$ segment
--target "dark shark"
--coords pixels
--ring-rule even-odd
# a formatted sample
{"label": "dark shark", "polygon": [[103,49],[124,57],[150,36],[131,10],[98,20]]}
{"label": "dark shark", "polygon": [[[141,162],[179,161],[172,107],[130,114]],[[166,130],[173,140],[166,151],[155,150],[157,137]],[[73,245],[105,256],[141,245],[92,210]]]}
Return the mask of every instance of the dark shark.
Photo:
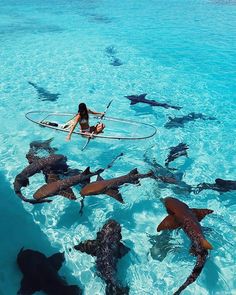
{"label": "dark shark", "polygon": [[192,186],[188,184],[184,181],[182,180],[183,176],[183,172],[178,172],[174,173],[171,171],[166,167],[164,167],[158,163],[157,163],[155,159],[151,160],[145,154],[144,157],[145,162],[147,162],[152,168],[153,173],[154,171],[154,176],[153,178],[160,182],[162,182],[162,185],[176,185],[171,189],[176,192],[174,193],[179,193],[180,190],[181,194],[185,192],[189,193],[193,190]]}
{"label": "dark shark", "polygon": [[230,180],[225,180],[220,178],[216,178],[218,179],[215,179],[215,183],[202,183],[198,184],[194,190],[194,193],[197,194],[201,192],[203,190],[213,190],[217,191],[221,193],[228,192],[234,190],[236,190],[236,181]]}
{"label": "dark shark", "polygon": [[143,103],[148,104],[152,106],[156,106],[166,108],[172,108],[178,110],[179,110],[183,107],[173,106],[166,103],[161,103],[154,100],[152,100],[146,99],[147,94],[142,94],[140,95],[134,95],[124,96],[127,98],[131,101],[130,105],[134,105],[138,103]]}
{"label": "dark shark", "polygon": [[51,256],[47,258],[44,254],[38,251],[28,249],[26,250],[21,249],[17,257],[17,263],[20,269],[23,274],[23,278],[21,282],[21,286],[17,294],[18,295],[29,295],[33,294],[38,291],[42,291],[49,295],[80,295],[83,293],[78,286],[74,285],[69,285],[57,274],[62,265],[65,259],[63,253],[58,253]]}
{"label": "dark shark", "polygon": [[138,168],[135,168],[127,174],[119,177],[106,180],[105,180],[100,176],[99,175],[97,181],[93,182],[90,183],[85,186],[84,186],[80,192],[81,196],[83,197],[91,195],[106,194],[109,196],[122,203],[124,203],[123,199],[119,191],[119,186],[120,186],[126,183],[137,184],[139,183],[139,179],[144,178],[150,177],[154,176],[152,171],[145,174],[140,174],[137,169]]}
{"label": "dark shark", "polygon": [[188,157],[187,152],[188,147],[185,143],[182,143],[178,144],[178,145],[174,147],[170,147],[170,152],[168,156],[165,161],[165,166],[168,167],[169,163],[173,161],[179,157],[181,156],[185,156]]}
{"label": "dark shark", "polygon": [[93,256],[96,257],[96,267],[101,278],[105,281],[106,285],[106,295],[125,295],[129,293],[129,288],[120,286],[120,285],[117,281],[116,275],[117,271],[116,264],[117,266],[118,259],[120,259],[129,252],[130,249],[125,246],[121,241],[122,237],[121,232],[121,226],[114,220],[109,220],[97,234],[96,240],[88,240],[79,244],[74,247],[75,249]]}

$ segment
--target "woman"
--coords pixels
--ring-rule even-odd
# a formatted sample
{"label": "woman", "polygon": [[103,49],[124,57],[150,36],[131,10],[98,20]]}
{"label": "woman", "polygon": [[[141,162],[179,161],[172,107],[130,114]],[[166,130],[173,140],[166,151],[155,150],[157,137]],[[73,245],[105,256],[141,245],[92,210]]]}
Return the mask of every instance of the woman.
{"label": "woman", "polygon": [[103,123],[100,123],[95,126],[89,126],[89,116],[88,114],[100,115],[104,115],[104,113],[92,111],[89,109],[87,107],[85,103],[80,103],[79,105],[78,112],[71,127],[70,131],[67,137],[65,138],[69,141],[74,130],[78,123],[80,124],[80,131],[86,134],[87,133],[92,133],[96,134],[101,133],[105,126]]}

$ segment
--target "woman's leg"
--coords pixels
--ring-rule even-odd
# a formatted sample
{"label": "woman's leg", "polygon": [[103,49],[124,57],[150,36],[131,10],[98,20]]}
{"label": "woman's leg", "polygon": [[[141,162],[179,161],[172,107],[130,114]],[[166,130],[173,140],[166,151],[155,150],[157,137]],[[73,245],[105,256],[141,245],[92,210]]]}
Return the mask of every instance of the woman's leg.
{"label": "woman's leg", "polygon": [[94,133],[97,134],[102,132],[105,127],[106,126],[102,123],[98,124],[94,127]]}

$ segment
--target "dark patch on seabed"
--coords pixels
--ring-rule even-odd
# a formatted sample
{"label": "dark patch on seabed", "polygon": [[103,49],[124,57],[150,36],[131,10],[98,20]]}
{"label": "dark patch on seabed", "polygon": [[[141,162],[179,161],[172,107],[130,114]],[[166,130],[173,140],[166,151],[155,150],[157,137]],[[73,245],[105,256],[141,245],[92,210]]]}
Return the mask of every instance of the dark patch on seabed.
{"label": "dark patch on seabed", "polygon": [[[15,198],[15,195],[9,183],[1,171],[0,173],[0,194],[2,198],[1,203],[1,212],[0,216],[1,232],[1,236],[0,269],[0,295],[16,294],[20,286],[21,276],[20,271],[17,270],[16,265],[16,260],[17,254],[22,247],[29,248],[33,248],[39,251],[43,251],[46,255],[50,255],[60,250],[52,247],[46,235],[41,230],[39,226],[34,223],[32,216],[23,207],[21,201]],[[69,281],[81,286],[78,277],[74,278],[71,274],[71,271],[65,266],[63,266],[63,273]],[[5,290],[6,286],[9,286],[7,291]],[[41,208],[39,204],[38,211]],[[7,249],[7,255],[5,251],[3,251]]]}
{"label": "dark patch on seabed", "polygon": [[117,52],[116,48],[112,45],[107,47],[106,46],[105,51],[107,56],[110,60],[110,63],[108,64],[115,66],[119,66],[123,65],[123,62],[116,56]]}
{"label": "dark patch on seabed", "polygon": [[55,25],[51,25],[33,24],[30,22],[23,23],[21,22],[22,23],[17,23],[11,24],[11,23],[3,25],[0,26],[0,35],[20,34],[26,34],[49,33],[60,33],[65,30],[60,27]]}
{"label": "dark patch on seabed", "polygon": [[107,24],[112,22],[112,20],[108,17],[104,15],[96,14],[90,14],[89,17],[90,15],[90,20],[93,22],[99,23],[103,23]]}

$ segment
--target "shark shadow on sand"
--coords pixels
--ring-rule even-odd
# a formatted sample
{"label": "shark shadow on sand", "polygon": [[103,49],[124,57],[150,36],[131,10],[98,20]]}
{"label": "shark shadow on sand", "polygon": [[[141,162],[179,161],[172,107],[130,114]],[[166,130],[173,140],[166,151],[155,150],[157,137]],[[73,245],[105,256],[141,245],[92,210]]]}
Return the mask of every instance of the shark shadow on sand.
{"label": "shark shadow on sand", "polygon": [[43,101],[50,101],[52,102],[57,100],[61,94],[59,93],[51,93],[42,87],[36,86],[38,85],[32,82],[28,81],[29,84],[33,87],[34,87],[38,94],[38,99],[42,100]]}
{"label": "shark shadow on sand", "polygon": [[211,117],[204,115],[200,113],[196,113],[192,112],[187,115],[181,117],[177,117],[171,118],[173,117],[168,117],[169,121],[163,126],[168,129],[173,128],[184,127],[184,124],[188,122],[194,121],[198,119],[207,120],[217,120],[215,117]]}

